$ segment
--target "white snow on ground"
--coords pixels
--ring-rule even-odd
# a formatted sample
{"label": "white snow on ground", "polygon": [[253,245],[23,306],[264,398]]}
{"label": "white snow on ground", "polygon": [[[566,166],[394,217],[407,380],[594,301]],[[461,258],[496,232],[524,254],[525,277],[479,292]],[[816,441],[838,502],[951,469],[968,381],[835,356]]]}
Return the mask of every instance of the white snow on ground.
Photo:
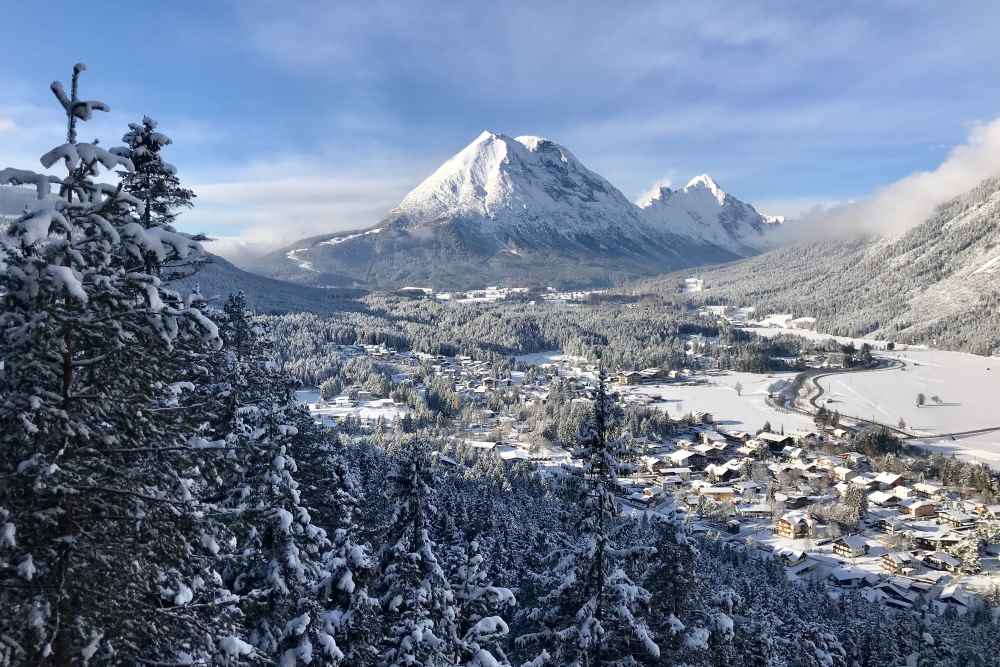
{"label": "white snow on ground", "polygon": [[363,232],[340,237],[336,237],[319,244],[322,245],[337,245],[350,240],[364,236],[373,234],[377,234],[384,230],[381,228],[376,228],[365,232]]}
{"label": "white snow on ground", "polygon": [[377,399],[366,401],[359,401],[356,406],[343,406],[323,403],[319,403],[319,392],[315,390],[301,390],[296,392],[296,398],[307,406],[312,416],[328,425],[333,425],[336,418],[341,418],[348,415],[373,422],[381,417],[386,425],[391,424],[398,419],[402,418],[411,411],[407,406],[393,403],[391,399]]}
{"label": "white snow on ground", "polygon": [[[844,413],[896,425],[901,417],[906,423],[908,431],[918,435],[945,434],[1000,426],[1000,358],[945,351],[912,349],[903,352],[881,353],[877,356],[901,360],[906,364],[906,369],[836,375],[818,380],[828,393],[823,396],[834,400],[826,406]],[[968,438],[927,438],[927,444],[935,449],[994,464],[1000,464],[1000,431]],[[915,402],[920,392],[926,396],[926,405],[919,408]]]}
{"label": "white snow on ground", "polygon": [[286,257],[297,264],[301,268],[307,271],[316,272],[316,271],[311,261],[301,259],[296,256],[300,253],[308,251],[308,248],[298,248],[290,251],[286,253]]}
{"label": "white snow on ground", "polygon": [[523,364],[528,364],[539,365],[548,363],[552,363],[565,360],[570,362],[579,361],[583,361],[581,358],[563,354],[560,350],[548,350],[543,352],[524,354],[515,356],[514,359]]}
{"label": "white snow on ground", "polygon": [[[673,418],[680,418],[689,413],[699,411],[711,413],[721,428],[734,431],[756,431],[768,420],[776,431],[784,427],[785,431],[810,430],[814,428],[811,418],[797,413],[783,412],[769,406],[766,401],[768,393],[779,391],[783,383],[794,379],[795,373],[782,373],[760,374],[731,372],[725,374],[708,376],[709,384],[692,385],[660,384],[641,385],[615,388],[627,394],[653,397],[655,401],[650,405],[666,410]],[[738,395],[734,387],[738,382],[743,386],[742,396]]]}

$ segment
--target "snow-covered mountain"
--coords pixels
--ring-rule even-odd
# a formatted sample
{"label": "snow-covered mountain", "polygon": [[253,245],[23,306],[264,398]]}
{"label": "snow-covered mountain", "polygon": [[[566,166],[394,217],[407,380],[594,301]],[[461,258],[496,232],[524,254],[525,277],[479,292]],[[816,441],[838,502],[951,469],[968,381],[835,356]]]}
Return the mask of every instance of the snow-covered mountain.
{"label": "snow-covered mountain", "polygon": [[[436,287],[465,288],[495,283],[579,285],[610,284],[632,277],[655,274],[682,267],[730,260],[757,252],[757,241],[767,223],[753,208],[724,193],[707,178],[665,198],[663,212],[657,203],[642,209],[609,182],[582,164],[569,150],[552,141],[534,136],[511,137],[486,130],[416,187],[383,220],[372,228],[305,239],[264,258],[255,268],[273,276],[322,285],[353,285],[392,287],[404,284],[429,284]],[[720,194],[713,211],[702,199],[702,190],[714,199],[713,190]]]}
{"label": "snow-covered mountain", "polygon": [[690,180],[685,187],[674,190],[668,187],[656,187],[637,202],[649,223],[686,237],[719,246],[741,256],[748,256],[760,252],[764,245],[766,236],[773,226],[784,222],[781,218],[763,216],[752,206],[723,191],[710,176],[703,174]]}

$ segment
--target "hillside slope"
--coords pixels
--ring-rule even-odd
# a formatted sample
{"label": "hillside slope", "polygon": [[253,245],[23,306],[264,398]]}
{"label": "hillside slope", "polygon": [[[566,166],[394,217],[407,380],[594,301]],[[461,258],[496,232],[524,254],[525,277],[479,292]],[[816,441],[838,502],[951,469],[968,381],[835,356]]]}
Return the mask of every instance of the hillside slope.
{"label": "hillside slope", "polygon": [[[994,177],[939,207],[926,221],[898,237],[801,243],[698,273],[705,281],[705,290],[695,296],[696,302],[756,306],[760,312],[788,312],[798,316],[817,317],[817,329],[837,335],[872,336],[987,354],[1000,353],[1000,177]],[[675,275],[647,282],[643,288],[672,290],[681,276]]]}

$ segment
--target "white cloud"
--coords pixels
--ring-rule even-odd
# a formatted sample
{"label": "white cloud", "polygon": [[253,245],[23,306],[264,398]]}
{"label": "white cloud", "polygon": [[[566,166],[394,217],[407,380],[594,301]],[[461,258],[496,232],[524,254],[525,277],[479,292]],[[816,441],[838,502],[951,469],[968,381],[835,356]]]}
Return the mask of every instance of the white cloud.
{"label": "white cloud", "polygon": [[976,124],[972,128],[966,142],[953,148],[941,164],[932,170],[917,172],[876,190],[871,196],[857,201],[804,212],[794,225],[786,225],[787,232],[794,235],[796,239],[837,236],[870,233],[884,235],[898,235],[926,220],[936,207],[969,190],[987,178],[1000,175],[1000,117],[990,122]]}
{"label": "white cloud", "polygon": [[[178,226],[187,231],[199,231],[220,239],[212,249],[237,263],[305,237],[371,226],[380,221],[414,184],[414,176],[401,174],[389,167],[370,166],[362,170],[323,169],[315,159],[292,157],[228,173],[216,174],[214,178],[195,179],[190,186],[197,195],[194,208],[181,216]],[[294,174],[286,177],[274,177],[269,174]]]}
{"label": "white cloud", "polygon": [[0,133],[10,132],[17,128],[17,126],[13,119],[4,115],[0,115]]}

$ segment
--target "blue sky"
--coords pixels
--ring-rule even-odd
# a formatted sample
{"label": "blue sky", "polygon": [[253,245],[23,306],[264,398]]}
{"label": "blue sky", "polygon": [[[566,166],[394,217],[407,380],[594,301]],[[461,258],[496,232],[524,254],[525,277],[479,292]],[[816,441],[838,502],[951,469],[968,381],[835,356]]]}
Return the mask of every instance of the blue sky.
{"label": "blue sky", "polygon": [[200,195],[200,207],[185,216],[185,227],[274,243],[309,234],[372,225],[413,186],[485,128],[513,135],[538,133],[561,143],[633,198],[662,178],[681,184],[696,173],[710,172],[725,189],[771,213],[793,213],[811,204],[857,199],[917,171],[933,169],[980,124],[1000,117],[998,3],[830,3],[468,2],[354,3],[175,2],[167,3],[51,2],[42,13],[28,3],[7,3],[0,28],[6,66],[0,71],[0,163],[27,167],[59,139],[61,121],[47,83],[67,78],[73,62],[87,62],[83,93],[110,103],[112,111],[82,134],[116,144],[126,123],[150,113],[176,141],[168,155]]}

